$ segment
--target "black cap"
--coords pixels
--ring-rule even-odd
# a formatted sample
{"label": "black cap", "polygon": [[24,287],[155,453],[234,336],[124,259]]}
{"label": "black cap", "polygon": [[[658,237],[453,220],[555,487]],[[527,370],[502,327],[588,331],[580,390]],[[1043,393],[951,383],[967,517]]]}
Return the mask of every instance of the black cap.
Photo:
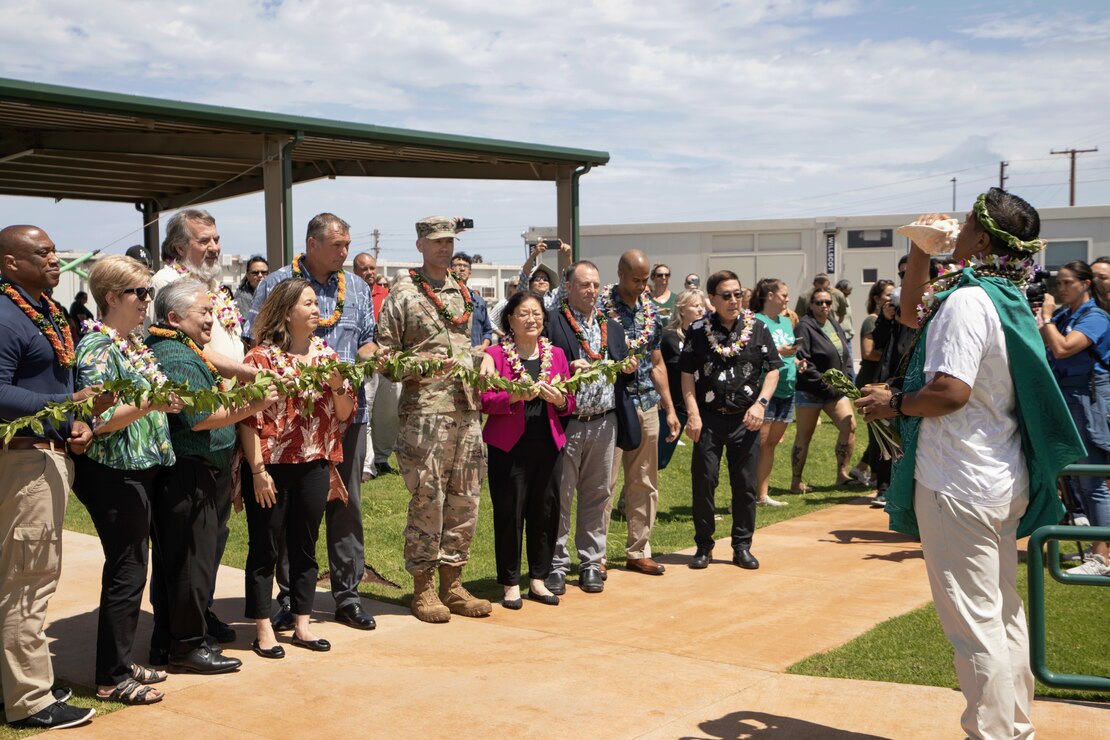
{"label": "black cap", "polygon": [[152,267],[152,261],[151,256],[144,246],[140,245],[133,245],[126,250],[125,255],[142,262],[147,265],[148,269]]}

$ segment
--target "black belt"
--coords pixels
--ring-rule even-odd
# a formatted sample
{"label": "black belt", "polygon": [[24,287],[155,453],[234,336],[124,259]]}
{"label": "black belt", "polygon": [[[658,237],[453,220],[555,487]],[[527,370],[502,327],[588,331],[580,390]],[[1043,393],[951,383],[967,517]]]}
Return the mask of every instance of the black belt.
{"label": "black belt", "polygon": [[613,409],[608,411],[600,412],[595,414],[583,415],[577,414],[573,417],[581,422],[588,422],[602,418],[610,414],[615,413]]}

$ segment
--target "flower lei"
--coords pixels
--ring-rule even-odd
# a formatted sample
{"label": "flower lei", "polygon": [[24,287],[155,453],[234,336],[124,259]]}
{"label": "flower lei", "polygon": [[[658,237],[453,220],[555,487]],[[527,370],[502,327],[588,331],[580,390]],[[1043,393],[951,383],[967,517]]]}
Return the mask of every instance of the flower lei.
{"label": "flower lei", "polygon": [[[628,340],[628,351],[630,355],[645,353],[645,347],[654,335],[656,324],[656,310],[649,293],[646,289],[637,300],[636,313],[641,313],[643,317],[642,325],[635,338]],[[603,289],[600,296],[601,308],[607,315],[615,320],[620,321],[616,306],[617,295],[617,284],[610,284]]]}
{"label": "flower lei", "polygon": [[[525,368],[516,348],[516,341],[503,341],[501,345],[513,375],[512,379],[530,383],[535,382]],[[546,337],[539,337],[540,369],[539,375],[542,380],[549,377],[553,354],[551,342]]]}
{"label": "flower lei", "polygon": [[561,309],[579,343],[588,357],[595,361],[607,356],[608,351],[607,330],[607,323],[606,316],[598,309],[594,308],[600,328],[601,337],[599,351],[595,353],[591,348],[586,334],[573,315],[565,298],[561,303]]}
{"label": "flower lei", "polygon": [[149,328],[150,335],[162,338],[175,340],[184,344],[194,352],[203,362],[212,375],[214,380],[220,377],[217,368],[206,358],[205,358],[201,349],[190,337],[180,330],[154,325]]}
{"label": "flower lei", "polygon": [[735,357],[749,342],[753,333],[755,321],[755,317],[752,311],[745,309],[741,314],[743,321],[741,332],[736,340],[723,347],[707,322],[706,329],[706,334],[709,345],[715,353],[725,358]]}
{"label": "flower lei", "polygon": [[136,374],[142,377],[153,387],[169,383],[169,379],[161,370],[153,352],[142,340],[137,331],[133,331],[125,337],[111,327],[97,320],[88,320],[83,323],[86,333],[98,332],[108,337],[121,354],[125,365]]}
{"label": "flower lei", "polygon": [[916,310],[919,328],[923,326],[937,309],[936,294],[949,289],[955,285],[964,269],[970,266],[978,276],[1005,278],[1021,288],[1034,279],[1039,266],[1030,258],[1020,258],[990,254],[984,258],[973,257],[969,260],[962,261],[953,268],[940,272],[937,277],[929,283]]}
{"label": "flower lei", "polygon": [[450,310],[442,301],[424,277],[418,270],[410,268],[408,272],[414,283],[419,286],[425,295],[433,304],[443,320],[457,326],[466,323],[469,319],[473,310],[473,303],[470,293],[452,269],[448,271],[449,276],[457,283],[464,302],[463,313],[459,316],[454,316]]}
{"label": "flower lei", "polygon": [[[337,287],[336,308],[328,318],[321,318],[317,327],[324,328],[329,328],[335,325],[339,320],[343,312],[345,304],[346,288],[345,272],[341,269],[336,274],[338,283]],[[292,262],[292,273],[294,277],[300,278],[304,279],[304,274],[301,266],[301,262],[305,255],[302,254],[295,257]]]}
{"label": "flower lei", "polygon": [[[276,345],[267,345],[272,356],[272,365],[271,372],[287,389],[296,390],[298,396],[317,401],[322,395],[320,391],[313,388],[298,388],[297,379],[301,375],[300,371],[301,363],[290,354]],[[322,352],[327,345],[322,339],[314,335],[310,339],[310,351]]]}
{"label": "flower lei", "polygon": [[50,310],[50,320],[40,311],[25,300],[21,294],[9,282],[0,280],[3,293],[8,296],[33,323],[49,342],[59,363],[63,368],[72,368],[75,364],[74,343],[68,322],[60,306],[48,296],[43,295]]}
{"label": "flower lei", "polygon": [[[234,336],[235,332],[241,331],[244,320],[234,299],[218,288],[214,291],[209,290],[209,295],[213,303],[213,309],[215,317],[224,328],[228,334]],[[175,271],[184,276],[190,275],[189,269],[176,262],[171,265]]]}

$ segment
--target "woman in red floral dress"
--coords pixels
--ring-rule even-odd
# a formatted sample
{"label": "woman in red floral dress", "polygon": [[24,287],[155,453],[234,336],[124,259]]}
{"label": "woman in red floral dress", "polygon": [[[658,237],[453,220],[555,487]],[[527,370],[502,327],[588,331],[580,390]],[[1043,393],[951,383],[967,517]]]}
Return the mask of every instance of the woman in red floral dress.
{"label": "woman in red floral dress", "polygon": [[[299,391],[240,424],[239,435],[251,474],[251,486],[244,485],[244,502],[248,519],[249,545],[247,561],[246,616],[256,621],[257,638],[251,648],[263,658],[283,658],[285,650],[278,644],[270,620],[274,571],[280,538],[285,537],[290,569],[291,607],[295,622],[292,644],[318,651],[330,650],[329,641],[315,637],[309,626],[318,570],[315,554],[320,524],[335,477],[332,468],[342,461],[342,439],[355,407],[355,390],[338,372],[333,372],[319,392]],[[297,278],[281,282],[271,291],[252,325],[254,338],[260,343],[246,357],[243,362],[274,374],[279,380],[296,378],[300,368],[340,359],[314,333],[320,318],[316,295],[307,281]],[[344,496],[341,482],[335,492]]]}

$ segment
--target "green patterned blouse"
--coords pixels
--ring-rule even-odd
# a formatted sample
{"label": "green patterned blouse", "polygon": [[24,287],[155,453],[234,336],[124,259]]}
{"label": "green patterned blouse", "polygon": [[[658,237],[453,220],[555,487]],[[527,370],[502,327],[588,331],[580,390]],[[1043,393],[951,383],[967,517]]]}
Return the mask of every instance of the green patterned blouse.
{"label": "green patterned blouse", "polygon": [[[171,441],[169,426],[166,413],[154,411],[142,416],[115,432],[95,436],[86,453],[87,457],[103,465],[120,470],[144,470],[157,466],[172,466],[176,461]],[[76,385],[78,389],[116,379],[127,379],[145,388],[149,388],[149,382],[126,363],[122,354],[109,337],[98,331],[84,335],[76,348]],[[100,417],[102,421],[110,420],[118,408],[118,404],[104,412]]]}

